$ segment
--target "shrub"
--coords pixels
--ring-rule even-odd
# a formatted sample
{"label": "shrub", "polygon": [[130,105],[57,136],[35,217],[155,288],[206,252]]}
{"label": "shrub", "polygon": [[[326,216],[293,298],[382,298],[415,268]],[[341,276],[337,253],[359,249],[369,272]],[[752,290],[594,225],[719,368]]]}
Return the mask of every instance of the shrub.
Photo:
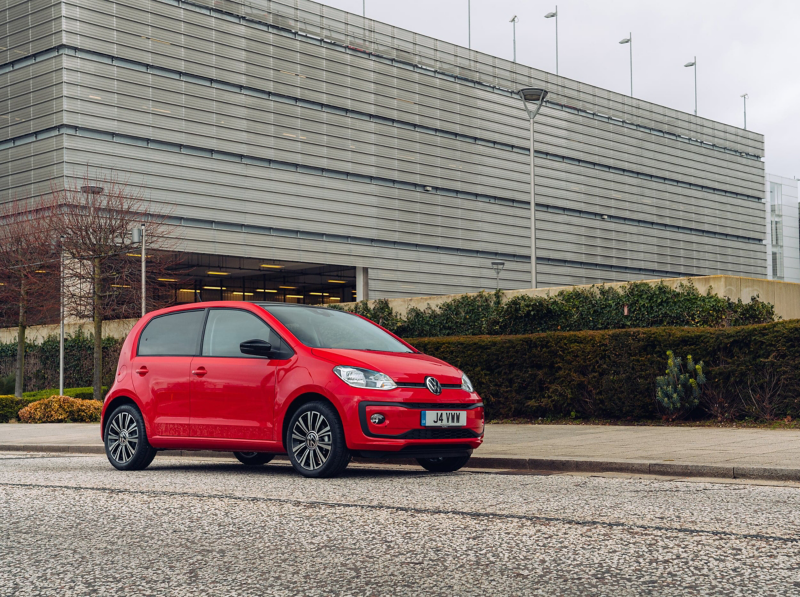
{"label": "shrub", "polygon": [[12,419],[18,418],[18,412],[33,401],[33,400],[26,398],[18,398],[12,395],[0,395],[0,423],[7,423]]}
{"label": "shrub", "polygon": [[7,374],[9,375],[0,376],[0,395],[10,395],[14,393],[16,381],[14,373]]}
{"label": "shrub", "polygon": [[[754,393],[759,382],[762,386],[759,396],[769,400],[770,415],[777,418],[789,415],[795,418],[800,414],[800,320],[761,325],[724,328],[664,328],[556,333],[552,332],[517,336],[481,336],[415,339],[410,342],[421,351],[449,362],[465,371],[484,400],[488,419],[555,417],[570,416],[573,411],[579,416],[619,419],[652,419],[660,417],[655,399],[655,377],[663,374],[663,355],[669,350],[684,354],[702,354],[708,366],[704,374],[710,380],[705,387],[727,387],[747,389],[754,363],[769,362],[771,379],[777,376],[783,381],[778,390],[763,387],[767,374],[751,381]],[[695,411],[696,417],[711,414],[702,406]]]}
{"label": "shrub", "polygon": [[[84,387],[80,388],[64,388],[64,395],[70,397],[87,400],[93,399],[93,388],[89,387]],[[40,400],[54,395],[58,395],[58,388],[54,389],[47,389],[34,392],[27,392],[23,393],[24,397],[36,400]],[[103,397],[107,393],[109,388],[103,385],[102,390]]]}
{"label": "shrub", "polygon": [[99,422],[102,408],[102,402],[93,400],[83,400],[65,396],[52,396],[47,398],[34,402],[19,411],[18,415],[21,422],[26,423],[88,422]]}
{"label": "shrub", "polygon": [[693,409],[698,405],[702,386],[706,381],[703,371],[703,361],[695,365],[691,355],[688,355],[685,369],[681,358],[674,355],[672,351],[667,351],[668,363],[665,375],[656,378],[656,400],[671,415],[685,414]]}
{"label": "shrub", "polygon": [[619,288],[596,286],[559,291],[555,296],[539,297],[520,295],[505,301],[501,292],[461,296],[433,308],[410,308],[405,318],[397,316],[386,299],[358,303],[349,310],[363,315],[402,337],[431,337],[489,335],[515,335],[554,331],[573,331],[683,326],[688,327],[729,327],[774,322],[776,318],[773,305],[763,302],[755,295],[748,304],[715,295],[710,290],[702,295],[692,283],[681,283],[675,290],[662,283],[653,285],[642,282],[633,282]]}

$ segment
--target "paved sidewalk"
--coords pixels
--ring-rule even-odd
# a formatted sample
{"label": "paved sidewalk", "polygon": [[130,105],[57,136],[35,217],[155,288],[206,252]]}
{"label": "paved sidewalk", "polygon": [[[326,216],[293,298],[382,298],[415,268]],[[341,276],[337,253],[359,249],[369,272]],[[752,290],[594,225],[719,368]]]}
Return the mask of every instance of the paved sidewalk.
{"label": "paved sidewalk", "polygon": [[[471,467],[578,472],[622,472],[676,476],[699,476],[800,481],[800,430],[780,430],[684,427],[651,427],[567,425],[487,425],[485,444],[476,451],[470,463]],[[97,424],[44,424],[40,425],[0,424],[0,450],[56,451],[101,453],[103,449]]]}

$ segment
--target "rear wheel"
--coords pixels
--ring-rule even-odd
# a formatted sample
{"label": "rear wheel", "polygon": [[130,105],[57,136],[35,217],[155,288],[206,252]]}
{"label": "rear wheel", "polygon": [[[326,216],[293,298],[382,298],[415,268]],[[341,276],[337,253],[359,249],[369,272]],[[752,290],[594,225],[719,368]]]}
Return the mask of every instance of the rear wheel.
{"label": "rear wheel", "polygon": [[254,466],[263,465],[269,462],[274,458],[274,454],[255,452],[233,452],[234,456],[243,464],[249,466]]}
{"label": "rear wheel", "polygon": [[148,442],[143,418],[138,408],[131,404],[124,404],[114,410],[108,420],[105,431],[105,449],[108,459],[113,466],[120,470],[143,470],[155,459],[156,451]]}
{"label": "rear wheel", "polygon": [[431,472],[454,472],[462,468],[469,460],[471,455],[464,455],[464,456],[429,458],[418,458],[417,461],[422,467]]}
{"label": "rear wheel", "polygon": [[342,424],[336,411],[330,404],[323,402],[310,402],[300,407],[290,420],[285,443],[292,466],[303,476],[316,478],[333,477],[344,471],[350,460],[351,455],[347,448]]}

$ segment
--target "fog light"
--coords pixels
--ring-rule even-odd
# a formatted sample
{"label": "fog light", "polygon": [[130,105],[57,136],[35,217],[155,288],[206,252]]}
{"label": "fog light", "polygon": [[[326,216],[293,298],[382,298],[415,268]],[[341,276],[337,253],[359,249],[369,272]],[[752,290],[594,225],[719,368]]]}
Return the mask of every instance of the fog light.
{"label": "fog light", "polygon": [[383,424],[385,420],[385,416],[381,414],[374,414],[370,417],[370,421],[374,424],[379,425],[379,424]]}

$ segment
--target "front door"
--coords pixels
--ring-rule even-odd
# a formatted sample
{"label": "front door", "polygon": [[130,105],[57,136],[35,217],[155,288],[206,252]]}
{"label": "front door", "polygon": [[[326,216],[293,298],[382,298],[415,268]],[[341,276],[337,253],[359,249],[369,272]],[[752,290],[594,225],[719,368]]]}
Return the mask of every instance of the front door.
{"label": "front door", "polygon": [[277,346],[281,341],[263,320],[246,310],[222,308],[210,309],[203,337],[201,355],[193,359],[191,368],[194,379],[192,398],[191,433],[193,437],[259,440],[273,440],[273,410],[274,406],[276,365],[274,360],[264,357],[247,356],[241,353],[240,344],[248,340],[261,339]]}
{"label": "front door", "polygon": [[149,420],[153,422],[153,429],[149,432],[154,436],[188,437],[190,433],[190,403],[193,378],[191,374],[191,363],[198,350],[205,312],[203,309],[171,313],[157,317],[150,321],[140,335],[135,356],[131,362],[134,387]]}

